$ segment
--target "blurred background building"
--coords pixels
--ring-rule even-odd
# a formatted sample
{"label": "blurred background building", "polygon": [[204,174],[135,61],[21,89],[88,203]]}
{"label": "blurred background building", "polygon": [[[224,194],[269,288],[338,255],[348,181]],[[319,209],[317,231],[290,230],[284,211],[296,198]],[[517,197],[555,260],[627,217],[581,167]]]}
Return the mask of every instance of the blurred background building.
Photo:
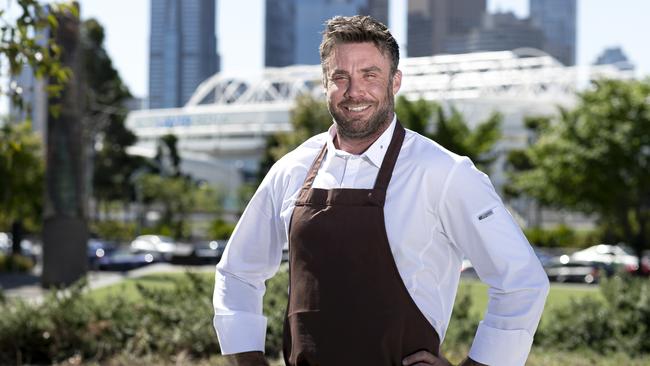
{"label": "blurred background building", "polygon": [[219,70],[219,57],[217,53],[217,39],[215,34],[216,20],[216,0],[151,0],[151,21],[149,63],[149,108],[172,108],[184,105],[201,82]]}
{"label": "blurred background building", "polygon": [[269,67],[279,67],[297,64],[312,65],[320,63],[318,49],[322,36],[323,25],[326,20],[336,15],[353,15],[357,14],[370,15],[388,25],[388,0],[313,0],[309,1],[287,0],[266,0],[265,65]]}

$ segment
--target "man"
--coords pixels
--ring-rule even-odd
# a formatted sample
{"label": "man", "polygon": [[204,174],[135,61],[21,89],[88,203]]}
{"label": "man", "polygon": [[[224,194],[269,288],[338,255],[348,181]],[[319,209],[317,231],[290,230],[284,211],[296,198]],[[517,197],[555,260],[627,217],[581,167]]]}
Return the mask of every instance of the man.
{"label": "man", "polygon": [[239,365],[266,365],[263,355],[266,321],[262,314],[263,283],[278,270],[284,243],[289,244],[290,286],[285,331],[284,354],[287,365],[448,365],[438,350],[449,322],[464,255],[472,261],[481,280],[490,286],[488,308],[464,365],[523,365],[528,355],[548,290],[548,280],[532,249],[495,192],[487,176],[475,169],[469,159],[451,153],[432,141],[402,127],[394,115],[394,94],[400,89],[402,74],[398,69],[399,53],[397,43],[384,25],[367,16],[336,17],[328,21],[320,49],[324,85],[333,125],[328,132],[313,137],[274,164],[246,209],[217,268],[214,298],[214,323],[223,352]]}

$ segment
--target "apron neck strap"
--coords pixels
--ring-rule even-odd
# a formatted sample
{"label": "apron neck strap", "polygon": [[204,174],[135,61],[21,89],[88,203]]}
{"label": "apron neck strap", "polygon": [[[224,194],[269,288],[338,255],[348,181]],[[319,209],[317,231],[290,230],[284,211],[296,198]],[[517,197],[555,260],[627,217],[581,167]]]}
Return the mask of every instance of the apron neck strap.
{"label": "apron neck strap", "polygon": [[384,191],[386,191],[392,175],[405,135],[405,130],[397,119],[392,138],[385,155],[376,179],[374,189]]}
{"label": "apron neck strap", "polygon": [[[405,131],[398,119],[395,127],[392,138],[383,160],[375,182],[374,189],[386,191],[391,178],[393,170],[405,136]],[[327,143],[325,143],[314,161],[303,184],[303,188],[307,189],[311,188],[320,167],[327,151]]]}

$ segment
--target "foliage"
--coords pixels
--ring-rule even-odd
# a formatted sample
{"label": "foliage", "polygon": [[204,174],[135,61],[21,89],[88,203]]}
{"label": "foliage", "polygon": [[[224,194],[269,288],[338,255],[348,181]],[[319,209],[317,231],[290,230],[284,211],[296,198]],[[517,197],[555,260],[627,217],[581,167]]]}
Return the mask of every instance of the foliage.
{"label": "foliage", "polygon": [[33,260],[28,257],[20,255],[5,255],[0,252],[0,272],[28,272],[32,270],[34,266]]}
{"label": "foliage", "polygon": [[288,290],[289,276],[288,265],[283,265],[276,275],[266,283],[267,289],[264,298],[264,306],[263,304],[264,313],[267,318],[267,330],[265,352],[268,356],[276,357],[282,354],[282,349],[284,322],[288,297]]}
{"label": "foliage", "polygon": [[[398,96],[395,109],[396,113],[404,126],[417,132],[435,141],[449,150],[461,155],[469,157],[480,169],[487,172],[489,167],[497,157],[494,147],[501,137],[501,126],[502,116],[498,113],[493,113],[484,121],[478,124],[474,129],[470,129],[462,113],[452,106],[448,115],[442,106],[436,103],[423,100],[410,101],[405,96]],[[433,130],[429,129],[430,123],[433,119]]]}
{"label": "foliage", "polygon": [[[38,78],[48,78],[48,84],[47,91],[49,96],[59,96],[65,83],[71,78],[71,70],[64,67],[60,64],[61,49],[51,37],[47,36],[48,32],[54,32],[58,26],[56,14],[66,12],[78,18],[78,9],[72,4],[51,3],[46,9],[38,0],[17,0],[16,3],[20,9],[17,13],[8,8],[0,10],[0,77],[6,69],[4,62],[8,61],[9,76],[19,75],[25,66],[30,66]],[[14,104],[24,107],[22,96],[23,91],[19,85],[11,84],[8,93]],[[50,106],[50,111],[56,113],[56,106]],[[17,14],[16,18],[12,14]]]}
{"label": "foliage", "polygon": [[220,218],[213,221],[210,226],[208,230],[208,234],[210,238],[215,239],[222,239],[226,240],[229,239],[235,227],[235,224],[224,221],[224,220]]}
{"label": "foliage", "polygon": [[0,304],[0,311],[3,315],[0,319],[0,364],[49,364],[72,358],[101,361],[119,353],[125,352],[137,357],[152,355],[167,358],[181,354],[191,357],[208,357],[218,352],[218,346],[212,325],[211,284],[209,279],[188,272],[183,278],[172,278],[165,276],[159,279],[173,284],[166,288],[150,288],[138,287],[140,298],[136,303],[118,295],[107,298],[98,299],[90,295],[82,282],[64,291],[54,291],[40,304],[20,301],[6,301]]}
{"label": "foliage", "polygon": [[550,314],[548,319],[543,319],[543,325],[538,332],[536,340],[540,345],[566,350],[590,349],[603,354],[614,352],[622,352],[632,355],[644,354],[650,353],[650,283],[645,279],[626,276],[616,276],[610,279],[605,279],[600,286],[601,293],[604,300],[588,297],[573,299],[569,305],[557,308]]}
{"label": "foliage", "polygon": [[15,125],[7,124],[0,128],[0,178],[0,228],[10,226],[15,240],[12,251],[16,254],[20,254],[20,242],[22,238],[22,229],[25,222],[33,226],[40,221],[40,215],[43,205],[44,166],[41,138],[31,131],[31,123],[23,123]]}
{"label": "foliage", "polygon": [[142,195],[143,202],[148,205],[155,204],[162,208],[162,215],[158,229],[166,227],[171,230],[170,236],[177,238],[185,237],[189,232],[186,223],[186,216],[191,212],[198,211],[218,213],[220,207],[219,203],[220,197],[215,189],[206,184],[199,184],[183,176],[168,177],[155,174],[143,174],[137,178],[137,184]]}
{"label": "foliage", "polygon": [[90,231],[103,239],[114,240],[120,242],[130,242],[136,235],[136,224],[131,222],[125,222],[109,220],[105,221],[99,221],[90,223]]}
{"label": "foliage", "polygon": [[565,225],[560,225],[549,229],[544,229],[537,227],[524,229],[524,232],[529,242],[540,247],[566,247],[571,248],[586,247],[594,244],[599,241],[599,234],[595,231],[579,232]]}
{"label": "foliage", "polygon": [[136,142],[136,137],[124,124],[126,115],[128,111],[124,105],[131,97],[129,90],[123,82],[104,47],[104,28],[94,19],[90,19],[83,22],[81,29],[81,45],[83,56],[83,65],[85,88],[87,95],[87,100],[84,109],[84,120],[91,138],[95,141],[95,150],[93,166],[93,191],[98,203],[114,201],[130,202],[134,197],[133,177],[140,167],[147,166],[143,158],[130,155],[125,150]]}
{"label": "foliage", "polygon": [[650,80],[642,81],[598,80],[592,89],[578,94],[578,103],[573,110],[560,109],[558,120],[539,127],[539,138],[525,153],[530,167],[513,176],[515,188],[537,199],[544,205],[566,208],[590,214],[598,214],[602,224],[621,227],[626,239],[639,255],[650,243],[650,181]]}

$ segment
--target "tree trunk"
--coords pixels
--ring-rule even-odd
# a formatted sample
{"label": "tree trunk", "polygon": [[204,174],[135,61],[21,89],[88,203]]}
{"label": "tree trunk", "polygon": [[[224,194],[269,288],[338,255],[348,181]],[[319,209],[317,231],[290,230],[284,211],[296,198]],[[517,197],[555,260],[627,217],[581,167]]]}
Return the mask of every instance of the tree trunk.
{"label": "tree trunk", "polygon": [[23,238],[23,232],[24,234],[22,220],[17,218],[12,224],[11,228],[12,240],[12,255],[21,255],[22,253],[21,242]]}
{"label": "tree trunk", "polygon": [[79,37],[80,24],[79,19],[68,13],[57,13],[58,27],[54,36],[56,43],[62,47],[61,63],[72,70],[73,75],[66,85],[60,97],[50,99],[50,105],[60,105],[60,113],[54,114],[50,111],[48,116],[47,139],[45,205],[43,235],[43,262],[42,285],[46,287],[71,285],[87,273],[87,263],[86,252],[88,236],[87,221],[87,180],[84,173],[85,157],[87,150],[85,145],[81,112],[83,97],[81,77],[81,57]]}

